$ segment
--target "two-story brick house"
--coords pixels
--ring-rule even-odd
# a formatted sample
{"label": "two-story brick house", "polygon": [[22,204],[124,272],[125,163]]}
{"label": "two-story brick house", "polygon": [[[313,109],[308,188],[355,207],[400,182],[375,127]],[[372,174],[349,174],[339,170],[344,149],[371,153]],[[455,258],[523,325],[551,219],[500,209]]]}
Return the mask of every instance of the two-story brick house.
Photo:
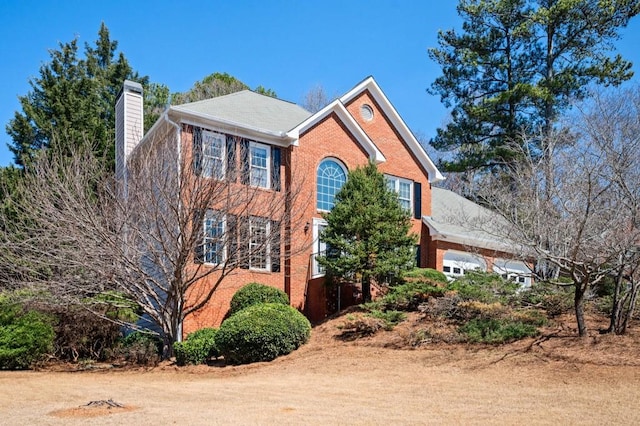
{"label": "two-story brick house", "polygon": [[[449,242],[437,237],[432,219],[432,184],[444,178],[373,78],[369,77],[319,111],[313,114],[292,103],[246,91],[197,102],[169,107],[162,119],[176,129],[180,150],[194,159],[193,165],[203,180],[234,179],[238,184],[260,189],[264,194],[279,192],[287,195],[294,186],[297,196],[284,205],[289,221],[293,215],[298,226],[287,226],[269,246],[241,264],[233,275],[228,276],[205,307],[185,319],[184,334],[205,326],[217,326],[226,314],[231,296],[239,288],[249,282],[261,282],[281,289],[289,295],[292,306],[301,310],[313,321],[321,320],[335,308],[335,298],[344,305],[353,302],[353,289],[341,289],[341,294],[333,294],[325,284],[324,274],[314,258],[325,249],[318,236],[325,223],[322,214],[331,210],[335,194],[346,180],[348,171],[373,160],[412,216],[412,231],[420,236],[416,256],[416,266],[444,269],[443,250],[438,251],[438,244]],[[141,123],[141,86],[127,81],[116,108],[121,130],[116,140],[117,175],[125,175],[128,158],[136,155],[136,144],[141,138],[130,131]],[[282,228],[282,224],[263,218],[249,223],[249,237],[238,244],[254,244],[263,236]],[[203,241],[203,253],[194,256],[194,262],[214,264],[222,259],[225,247]],[[231,220],[226,217],[215,221],[205,218],[204,236],[229,232]],[[157,123],[148,133],[158,132],[168,127]],[[207,277],[199,285],[207,289]],[[145,140],[152,140],[152,135],[146,134]],[[491,253],[485,250],[483,255],[490,257]]]}

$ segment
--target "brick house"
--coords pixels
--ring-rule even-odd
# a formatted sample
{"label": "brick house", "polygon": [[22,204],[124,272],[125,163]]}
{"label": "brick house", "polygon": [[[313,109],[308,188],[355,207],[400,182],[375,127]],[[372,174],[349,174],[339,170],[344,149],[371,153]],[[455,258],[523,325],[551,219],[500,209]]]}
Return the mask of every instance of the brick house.
{"label": "brick house", "polygon": [[[249,282],[259,282],[279,288],[287,293],[292,304],[313,321],[320,321],[336,309],[356,302],[358,295],[353,288],[332,289],[326,285],[323,272],[315,260],[316,255],[323,252],[324,247],[318,236],[325,223],[321,214],[332,209],[334,196],[346,179],[348,171],[373,160],[398,194],[400,202],[411,212],[413,232],[420,236],[416,251],[416,266],[434,268],[452,275],[462,272],[460,261],[486,259],[476,266],[491,270],[503,260],[494,261],[501,249],[474,238],[455,238],[452,226],[446,224],[444,212],[455,196],[431,186],[444,178],[373,78],[369,77],[313,115],[295,104],[247,91],[239,92],[216,98],[170,107],[143,139],[148,141],[161,132],[176,132],[182,154],[191,156],[201,178],[213,182],[231,177],[240,185],[260,189],[259,197],[286,191],[297,184],[297,197],[282,207],[295,212],[297,226],[290,226],[262,251],[258,250],[231,275],[227,277],[207,305],[184,320],[183,335],[205,326],[218,326],[227,312],[230,299],[237,289]],[[142,88],[137,83],[126,82],[116,105],[116,175],[125,176],[128,162],[136,153],[142,119]],[[258,236],[272,234],[281,224],[268,219],[249,223],[249,238],[238,243],[251,245]],[[224,258],[224,246],[203,242],[203,253],[194,255],[194,261],[212,265]],[[226,217],[224,221],[204,220],[205,235],[228,232],[233,219]],[[199,285],[207,289],[209,278],[204,278]],[[470,202],[462,208],[469,210],[476,205]]]}

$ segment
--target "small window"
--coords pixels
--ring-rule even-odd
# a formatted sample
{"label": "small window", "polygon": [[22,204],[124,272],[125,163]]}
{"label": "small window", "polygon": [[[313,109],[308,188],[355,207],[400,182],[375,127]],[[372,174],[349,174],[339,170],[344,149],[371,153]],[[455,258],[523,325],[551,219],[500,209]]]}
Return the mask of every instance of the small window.
{"label": "small window", "polygon": [[370,105],[366,104],[363,104],[360,109],[360,113],[362,118],[366,121],[371,121],[373,118],[374,114],[373,109]]}
{"label": "small window", "polygon": [[453,273],[456,274],[462,274],[461,269],[461,268],[454,267],[453,269]]}
{"label": "small window", "polygon": [[250,184],[257,187],[266,188],[270,188],[270,153],[271,151],[269,146],[253,142],[250,143]]}
{"label": "small window", "polygon": [[449,266],[444,266],[443,268],[443,272],[448,273],[452,272],[451,271],[451,267]]}
{"label": "small window", "polygon": [[225,175],[225,156],[226,140],[225,135],[218,133],[204,130],[202,133],[202,175],[206,177],[210,177],[218,179],[223,179]]}
{"label": "small window", "polygon": [[393,191],[398,195],[398,199],[402,207],[409,212],[411,212],[413,207],[413,181],[393,176],[386,175],[387,184],[389,189]]}
{"label": "small window", "polygon": [[329,211],[333,208],[335,196],[344,184],[346,181],[346,173],[345,168],[334,159],[325,159],[319,165],[317,173],[317,209],[321,211]]}

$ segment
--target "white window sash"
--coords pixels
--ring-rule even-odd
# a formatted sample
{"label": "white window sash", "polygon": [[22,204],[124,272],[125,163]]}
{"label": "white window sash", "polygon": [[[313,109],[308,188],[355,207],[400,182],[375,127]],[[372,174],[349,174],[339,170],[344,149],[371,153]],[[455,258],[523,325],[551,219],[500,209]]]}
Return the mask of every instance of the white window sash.
{"label": "white window sash", "polygon": [[[251,185],[263,188],[271,188],[271,150],[269,145],[267,145],[255,142],[250,142],[249,147],[249,181]],[[263,149],[265,152],[265,161],[267,163],[263,166],[254,164],[254,149]],[[256,175],[257,173],[264,174],[264,177]],[[260,180],[256,182],[257,178]]]}
{"label": "white window sash", "polygon": [[[263,271],[270,271],[271,269],[270,246],[271,234],[271,221],[265,218],[254,217],[249,219],[249,255],[248,257],[249,269]],[[264,228],[264,237],[262,241],[258,241],[254,244],[254,230],[259,231]],[[256,256],[260,256],[259,264],[264,263],[264,267],[260,266],[255,266],[253,260]]]}
{"label": "white window sash", "polygon": [[[224,134],[206,130],[202,130],[202,175],[205,177],[210,177],[218,179],[223,179],[226,172],[226,138]],[[220,156],[210,155],[213,150],[213,144],[219,144]],[[208,149],[210,144],[212,149]]]}

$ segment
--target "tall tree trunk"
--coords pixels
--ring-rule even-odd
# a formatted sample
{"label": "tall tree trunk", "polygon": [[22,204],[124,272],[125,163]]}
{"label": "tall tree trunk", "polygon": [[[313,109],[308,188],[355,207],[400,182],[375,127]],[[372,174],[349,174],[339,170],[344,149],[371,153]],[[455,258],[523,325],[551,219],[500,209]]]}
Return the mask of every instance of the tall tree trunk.
{"label": "tall tree trunk", "polygon": [[585,337],[587,334],[587,328],[584,316],[584,296],[587,290],[588,284],[580,283],[576,283],[574,297],[574,306],[578,331],[580,337]]}
{"label": "tall tree trunk", "polygon": [[362,286],[363,302],[370,302],[371,300],[371,286],[370,277],[368,274],[364,274],[362,278]]}
{"label": "tall tree trunk", "polygon": [[623,279],[623,268],[621,267],[616,278],[611,309],[610,318],[610,322],[609,327],[604,331],[607,333],[617,332],[617,328],[620,320],[621,308],[622,310],[621,301],[621,291]]}

